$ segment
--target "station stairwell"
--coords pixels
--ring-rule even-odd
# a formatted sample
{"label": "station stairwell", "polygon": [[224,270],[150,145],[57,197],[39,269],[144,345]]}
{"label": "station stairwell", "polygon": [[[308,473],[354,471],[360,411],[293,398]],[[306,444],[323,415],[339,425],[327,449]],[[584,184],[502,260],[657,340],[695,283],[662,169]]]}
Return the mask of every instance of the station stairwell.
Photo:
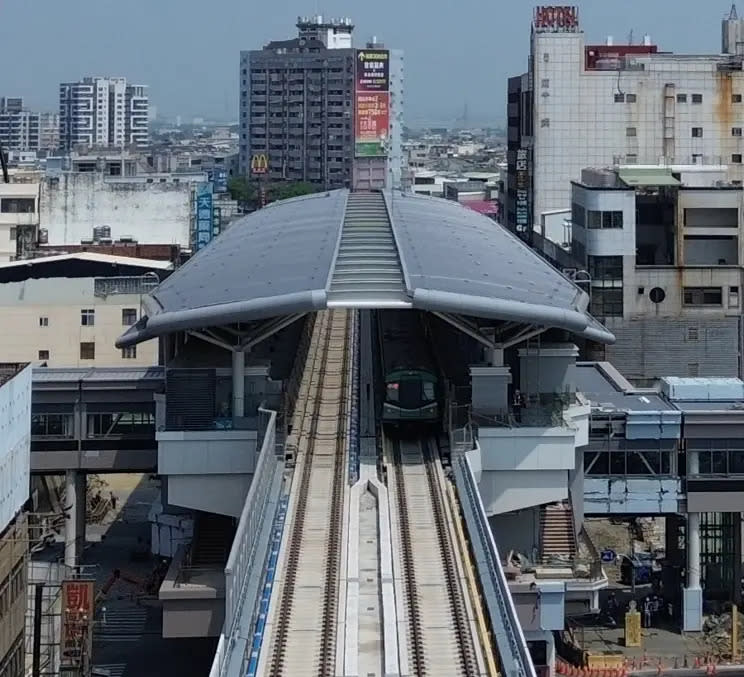
{"label": "station stairwell", "polygon": [[206,567],[223,566],[227,561],[235,532],[234,519],[225,516],[207,513],[199,513],[196,520],[195,531],[190,564],[194,567]]}
{"label": "station stairwell", "polygon": [[555,558],[574,560],[577,553],[577,544],[575,535],[573,514],[570,503],[565,501],[548,504],[541,506],[541,555],[543,560]]}

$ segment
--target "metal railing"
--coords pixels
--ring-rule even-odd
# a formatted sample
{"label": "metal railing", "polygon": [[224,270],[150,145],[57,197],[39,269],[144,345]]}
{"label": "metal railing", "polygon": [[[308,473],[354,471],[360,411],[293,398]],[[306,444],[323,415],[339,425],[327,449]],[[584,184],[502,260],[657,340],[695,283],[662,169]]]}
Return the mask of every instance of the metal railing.
{"label": "metal railing", "polygon": [[210,675],[216,677],[224,674],[237,640],[238,628],[242,613],[254,613],[257,602],[252,596],[258,596],[260,585],[260,571],[265,559],[261,552],[262,532],[278,499],[283,464],[276,452],[277,430],[277,412],[259,408],[261,446],[257,465],[241,515],[225,569],[225,623]]}
{"label": "metal railing", "polygon": [[159,285],[160,281],[157,275],[152,272],[142,276],[126,276],[102,278],[95,278],[94,283],[94,296],[104,298],[111,295],[123,294],[136,295],[149,294]]}
{"label": "metal railing", "polygon": [[274,477],[279,467],[279,461],[275,453],[276,412],[265,410],[258,410],[262,413],[270,415],[265,432],[256,469],[241,515],[225,569],[226,598],[225,603],[225,627],[228,637],[232,635],[239,613],[251,569],[256,560],[255,553],[259,533],[263,522]]}
{"label": "metal railing", "polygon": [[517,614],[503,569],[501,561],[469,461],[465,455],[457,455],[453,460],[453,467],[458,494],[467,526],[469,539],[473,547],[477,568],[501,662],[502,674],[506,677],[536,677],[535,668]]}

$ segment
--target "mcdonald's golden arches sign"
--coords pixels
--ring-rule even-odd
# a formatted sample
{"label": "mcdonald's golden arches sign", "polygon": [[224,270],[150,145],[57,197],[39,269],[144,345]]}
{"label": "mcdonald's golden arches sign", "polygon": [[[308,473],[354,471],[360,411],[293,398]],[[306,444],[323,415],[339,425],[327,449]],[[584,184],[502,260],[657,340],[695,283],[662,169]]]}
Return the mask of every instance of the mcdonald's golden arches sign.
{"label": "mcdonald's golden arches sign", "polygon": [[264,174],[268,172],[268,158],[266,154],[253,154],[251,162],[251,172],[255,175],[260,174]]}

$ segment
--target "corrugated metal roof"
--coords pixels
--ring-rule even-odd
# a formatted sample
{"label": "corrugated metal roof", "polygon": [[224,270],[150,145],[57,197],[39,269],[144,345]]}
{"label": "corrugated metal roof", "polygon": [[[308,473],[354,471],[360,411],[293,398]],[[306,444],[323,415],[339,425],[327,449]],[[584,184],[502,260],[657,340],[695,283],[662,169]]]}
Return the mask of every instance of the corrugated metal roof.
{"label": "corrugated metal roof", "polygon": [[635,168],[631,169],[623,168],[618,171],[619,178],[627,185],[631,187],[638,186],[680,186],[680,181],[672,176],[671,169],[663,168]]}
{"label": "corrugated metal roof", "polygon": [[[379,197],[355,193],[350,202],[348,190],[338,190],[276,203],[238,221],[159,286],[146,301],[147,315],[118,340],[117,345],[124,346],[176,331],[320,310],[330,307],[390,307],[392,293],[401,306],[563,328],[597,341],[613,342],[614,336],[587,314],[588,296],[526,245],[490,219],[453,201],[398,193],[383,193],[387,212],[382,211]],[[392,290],[381,278],[397,257],[400,267]],[[375,214],[363,215],[370,205],[362,207],[364,200],[375,202]],[[355,279],[363,284],[351,285],[364,292],[351,294],[349,284]],[[383,248],[387,254],[384,261],[374,258]],[[391,231],[396,251],[391,249]],[[346,257],[354,249],[354,259]]]}
{"label": "corrugated metal roof", "polygon": [[35,367],[33,371],[33,381],[40,383],[76,382],[80,381],[95,382],[158,380],[163,379],[165,371],[163,367],[156,366],[131,367],[113,368],[108,367],[92,368],[57,368]]}
{"label": "corrugated metal roof", "polygon": [[31,259],[25,259],[9,262],[0,263],[0,269],[28,266],[37,266],[49,263],[72,260],[90,261],[100,263],[108,263],[132,266],[139,266],[161,270],[170,270],[174,265],[169,261],[121,256],[88,252],[77,252],[75,253],[47,256]]}

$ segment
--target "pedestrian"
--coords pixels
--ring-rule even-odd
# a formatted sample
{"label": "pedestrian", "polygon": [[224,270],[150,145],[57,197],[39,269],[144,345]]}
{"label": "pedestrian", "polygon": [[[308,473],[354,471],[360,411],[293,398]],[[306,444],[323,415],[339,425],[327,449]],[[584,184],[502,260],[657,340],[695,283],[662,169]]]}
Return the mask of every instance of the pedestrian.
{"label": "pedestrian", "polygon": [[643,605],[644,615],[644,626],[650,629],[652,620],[652,602],[650,596],[647,596],[644,601],[644,607]]}
{"label": "pedestrian", "polygon": [[114,492],[110,492],[110,502],[111,506],[114,511],[116,510],[117,497],[112,493]]}
{"label": "pedestrian", "polygon": [[522,410],[525,406],[525,400],[524,396],[519,389],[516,389],[514,393],[512,409],[515,420],[520,424],[522,420]]}

